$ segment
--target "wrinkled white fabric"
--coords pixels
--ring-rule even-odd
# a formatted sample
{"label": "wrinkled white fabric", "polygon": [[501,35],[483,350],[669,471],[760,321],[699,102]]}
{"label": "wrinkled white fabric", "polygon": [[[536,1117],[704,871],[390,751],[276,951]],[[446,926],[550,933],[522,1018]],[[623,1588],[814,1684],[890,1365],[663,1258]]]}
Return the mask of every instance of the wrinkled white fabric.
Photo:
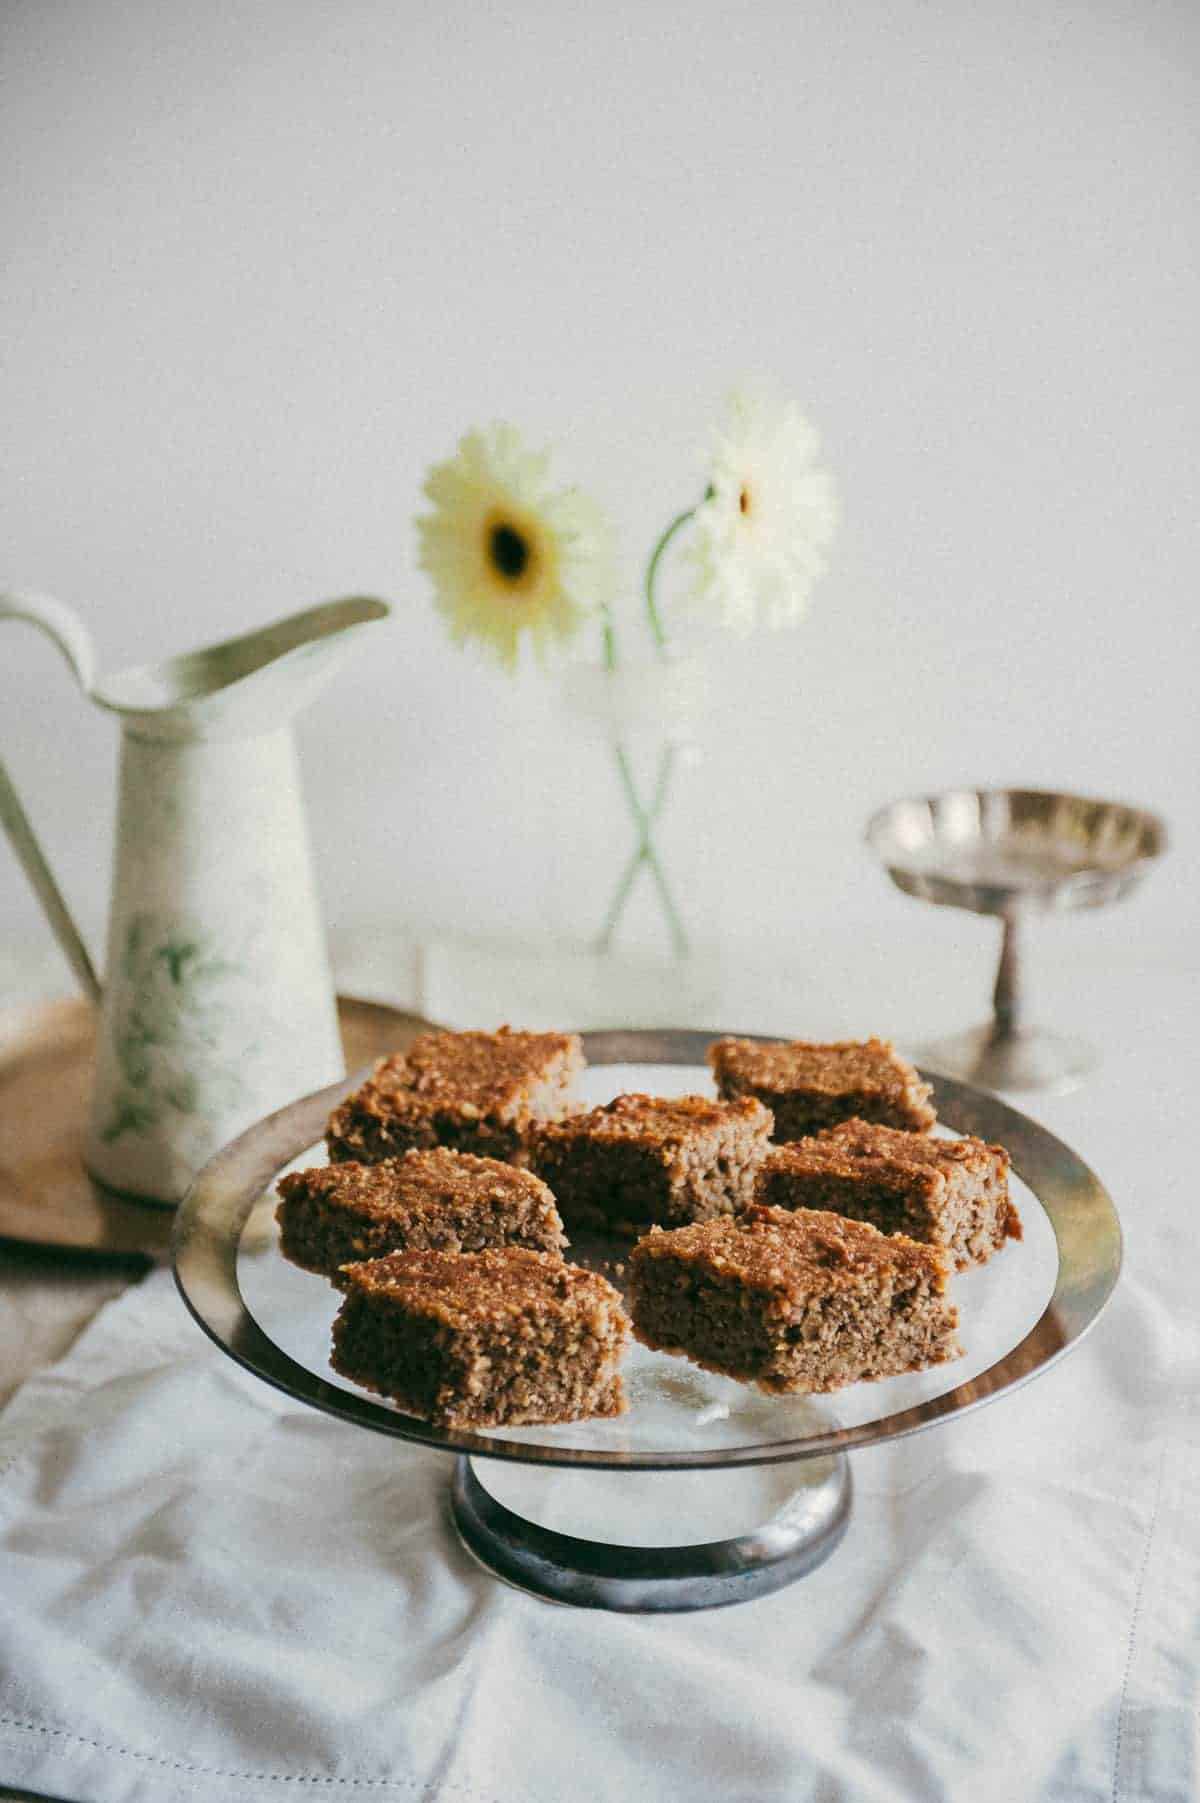
{"label": "wrinkled white fabric", "polygon": [[1188,1803],[1200,1793],[1196,1722],[1200,1597],[1200,1449],[1193,1176],[1184,1155],[1196,1075],[1186,1061],[1155,1060],[1156,1026],[1148,1017],[1142,1040],[1155,1115],[1132,1134],[1121,1101],[1130,1072],[1117,1058],[1086,1097],[1037,1111],[1094,1163],[1123,1207],[1127,1272],[1103,1322],[1055,1371],[976,1414],[901,1443],[855,1454],[856,1506],[849,1536],[825,1567],[772,1598],[706,1614],[652,1618],[579,1611],[542,1603],[490,1579],[460,1549],[446,1516],[447,1460],[312,1413],[240,1372],[199,1334],[161,1272],[105,1309],[65,1361],[25,1385],[0,1419],[0,1781],[90,1803],[307,1795],[511,1803],[728,1800],[732,1803],[953,1802]]}

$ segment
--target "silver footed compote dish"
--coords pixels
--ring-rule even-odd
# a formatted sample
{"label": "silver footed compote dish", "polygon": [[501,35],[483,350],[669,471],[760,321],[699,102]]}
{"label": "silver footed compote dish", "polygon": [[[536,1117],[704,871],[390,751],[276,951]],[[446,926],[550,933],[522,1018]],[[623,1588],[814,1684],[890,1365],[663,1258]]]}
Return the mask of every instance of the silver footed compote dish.
{"label": "silver footed compote dish", "polygon": [[[329,1363],[330,1329],[340,1297],[327,1281],[286,1262],[278,1249],[274,1183],[285,1169],[324,1161],[322,1137],[331,1110],[363,1079],[363,1072],[274,1113],[207,1163],[178,1211],[171,1253],[179,1290],[197,1322],[230,1358],[287,1394],[344,1421],[451,1454],[450,1495],[454,1524],[467,1548],[494,1573],[530,1591],[578,1605],[632,1611],[699,1609],[740,1601],[786,1585],[826,1559],[844,1535],[851,1513],[850,1452],[950,1422],[1049,1369],[1092,1326],[1113,1290],[1120,1269],[1121,1235],[1114,1205],[1099,1180],[1067,1145],[999,1099],[947,1078],[931,1077],[941,1128],[1002,1143],[1013,1160],[1012,1193],[1024,1224],[1024,1239],[954,1279],[964,1357],[916,1374],[849,1386],[830,1396],[773,1395],[634,1343],[624,1365],[629,1407],[623,1416],[536,1427],[447,1429],[405,1415],[336,1374]],[[704,1055],[715,1034],[691,1030],[586,1032],[580,1098],[590,1105],[636,1089],[667,1096],[713,1091]],[[567,1256],[621,1284],[628,1239],[575,1239]]]}
{"label": "silver footed compote dish", "polygon": [[878,810],[868,822],[865,839],[899,889],[919,899],[1000,918],[1002,943],[990,1022],[923,1048],[923,1056],[940,1071],[993,1089],[1063,1091],[1076,1087],[1099,1060],[1088,1042],[1039,1027],[1027,1021],[1020,971],[1019,938],[1020,924],[1033,914],[1097,908],[1116,902],[1134,889],[1167,846],[1166,825],[1152,813],[1123,804],[1048,791],[1000,788],[951,790],[937,795],[899,799]]}

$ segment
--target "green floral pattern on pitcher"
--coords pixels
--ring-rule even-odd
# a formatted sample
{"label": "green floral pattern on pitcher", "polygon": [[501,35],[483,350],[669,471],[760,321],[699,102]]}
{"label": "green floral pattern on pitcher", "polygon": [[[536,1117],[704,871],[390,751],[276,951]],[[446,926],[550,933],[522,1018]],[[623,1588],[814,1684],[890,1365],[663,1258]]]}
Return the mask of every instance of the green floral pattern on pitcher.
{"label": "green floral pattern on pitcher", "polygon": [[261,1033],[230,1043],[229,1026],[252,1015],[244,958],[225,954],[214,935],[189,931],[180,924],[170,925],[151,913],[139,913],[128,922],[122,956],[123,1006],[113,1025],[113,1041],[120,1078],[101,1136],[108,1144],[127,1134],[142,1135],[155,1131],[167,1116],[212,1118],[236,1108],[245,1094],[249,1070],[261,1055]]}

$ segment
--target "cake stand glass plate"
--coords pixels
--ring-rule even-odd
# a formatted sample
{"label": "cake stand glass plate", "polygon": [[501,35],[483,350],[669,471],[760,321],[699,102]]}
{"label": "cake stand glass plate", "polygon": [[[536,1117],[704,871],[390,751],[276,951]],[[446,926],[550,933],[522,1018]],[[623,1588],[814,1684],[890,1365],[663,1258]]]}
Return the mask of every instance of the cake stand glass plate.
{"label": "cake stand glass plate", "polygon": [[[844,1532],[851,1510],[847,1452],[948,1420],[1043,1371],[1087,1330],[1111,1293],[1120,1265],[1120,1233],[1114,1207],[1098,1180],[1066,1145],[996,1098],[949,1079],[932,1077],[942,1130],[973,1132],[1007,1146],[1014,1162],[1013,1194],[1026,1232],[984,1267],[953,1279],[966,1357],[922,1374],[857,1385],[825,1397],[771,1396],[633,1342],[625,1365],[629,1410],[620,1418],[546,1427],[449,1431],[413,1419],[334,1374],[328,1362],[330,1327],[341,1298],[325,1280],[289,1265],[278,1252],[273,1185],[282,1170],[325,1160],[321,1137],[328,1113],[358,1078],[297,1102],[250,1130],[206,1166],[179,1211],[173,1247],[177,1282],[196,1319],[227,1353],[261,1377],[309,1404],[360,1425],[454,1453],[452,1509],[461,1536],[494,1572],[559,1600],[623,1609],[693,1608],[740,1600],[791,1581],[829,1554]],[[713,1034],[667,1030],[586,1033],[582,1096],[591,1104],[635,1088],[661,1094],[713,1093],[704,1055]],[[618,1282],[628,1240],[576,1237],[568,1255]]]}

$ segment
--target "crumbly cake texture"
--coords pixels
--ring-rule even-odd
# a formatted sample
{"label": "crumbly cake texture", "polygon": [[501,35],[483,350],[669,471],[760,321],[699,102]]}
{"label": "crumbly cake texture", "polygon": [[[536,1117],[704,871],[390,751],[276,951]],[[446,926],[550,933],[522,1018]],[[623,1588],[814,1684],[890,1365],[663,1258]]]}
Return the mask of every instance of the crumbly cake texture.
{"label": "crumbly cake texture", "polygon": [[349,1265],[344,1273],[347,1293],[334,1324],[331,1363],[343,1376],[394,1401],[406,1413],[445,1427],[545,1424],[621,1414],[626,1406],[619,1366],[629,1326],[618,1292],[602,1277],[543,1252],[510,1248],[473,1253],[409,1252]]}
{"label": "crumbly cake texture", "polygon": [[766,1205],[823,1210],[871,1223],[885,1233],[899,1232],[944,1249],[956,1270],[983,1263],[1009,1239],[1022,1238],[1022,1224],[1009,1192],[1009,1155],[1003,1148],[970,1136],[953,1141],[852,1119],[811,1138],[773,1147],[759,1169],[755,1200]]}
{"label": "crumbly cake texture", "polygon": [[634,1092],[534,1132],[530,1141],[530,1166],[551,1186],[565,1221],[636,1233],[650,1223],[673,1225],[732,1213],[752,1201],[755,1170],[768,1145],[772,1116],[760,1103],[750,1096],[722,1102],[699,1096],[657,1098]]}
{"label": "crumbly cake texture", "polygon": [[327,1275],[342,1288],[339,1266],[404,1250],[476,1251],[513,1244],[560,1255],[565,1242],[561,1222],[551,1191],[531,1173],[499,1161],[440,1148],[416,1150],[376,1165],[342,1162],[289,1174],[279,1181],[277,1215],[282,1255],[307,1270]]}
{"label": "crumbly cake texture", "polygon": [[789,1210],[753,1205],[740,1216],[664,1231],[654,1229],[633,1248],[628,1263],[632,1319],[638,1339],[654,1349],[685,1355],[700,1365],[774,1392],[828,1392],[851,1384],[921,1370],[959,1356],[956,1308],[946,1300],[947,1258],[939,1249],[822,1211]]}
{"label": "crumbly cake texture", "polygon": [[923,1133],[935,1124],[936,1114],[929,1102],[933,1087],[923,1081],[914,1067],[896,1053],[891,1043],[874,1037],[864,1042],[761,1042],[725,1037],[710,1045],[708,1056],[720,1096],[730,1098],[752,1094],[773,1113],[775,1142],[805,1138],[850,1117]]}
{"label": "crumbly cake texture", "polygon": [[561,1118],[569,1108],[571,1087],[584,1062],[578,1034],[518,1032],[504,1026],[496,1032],[427,1033],[417,1038],[406,1052],[381,1060],[370,1079],[338,1107],[328,1124],[327,1143],[331,1159],[375,1163],[409,1150],[440,1145],[506,1160],[522,1157],[525,1136],[534,1124]]}

